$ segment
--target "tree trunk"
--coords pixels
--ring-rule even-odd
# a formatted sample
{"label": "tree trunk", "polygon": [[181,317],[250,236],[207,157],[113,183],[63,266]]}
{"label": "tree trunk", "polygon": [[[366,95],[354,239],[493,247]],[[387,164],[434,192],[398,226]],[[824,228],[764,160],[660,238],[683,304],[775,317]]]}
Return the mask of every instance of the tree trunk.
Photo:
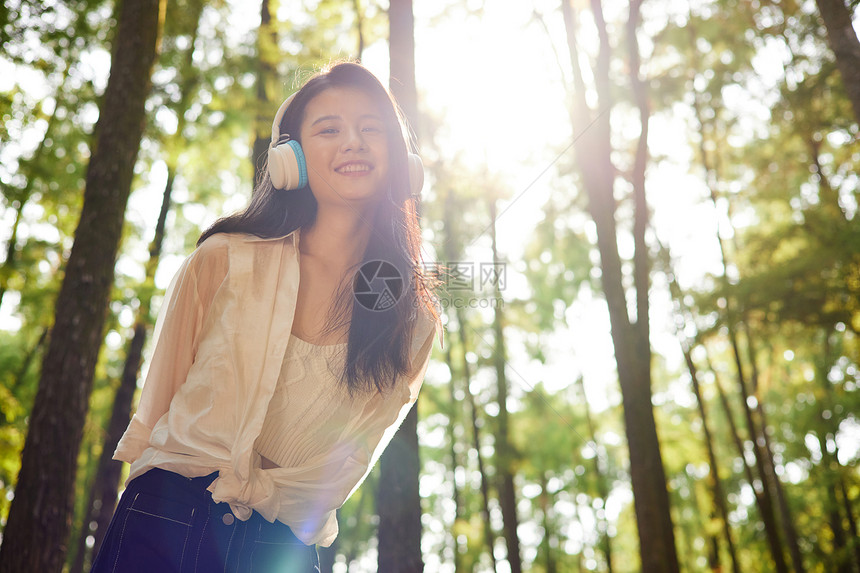
{"label": "tree trunk", "polygon": [[833,473],[834,468],[833,455],[828,451],[826,436],[819,432],[818,440],[824,462],[824,467],[826,499],[826,512],[833,537],[832,563],[837,568],[835,573],[853,573],[855,569],[850,555],[846,550],[846,541],[845,534],[842,524],[842,517],[839,510],[840,506],[836,495],[837,491],[834,483],[837,474]]}
{"label": "tree trunk", "polygon": [[782,567],[781,571],[787,572],[778,531],[772,500],[762,481],[756,478],[750,465],[746,462],[745,449],[732,412],[728,399],[721,383],[719,375],[708,359],[708,367],[715,376],[715,385],[739,456],[742,461],[747,481],[753,490],[757,505],[764,527],[770,550],[778,569]]}
{"label": "tree trunk", "polygon": [[762,404],[762,399],[759,389],[759,373],[755,345],[744,315],[742,326],[746,341],[747,359],[750,365],[751,383],[751,391],[755,401],[755,413],[757,420],[757,426],[761,438],[760,445],[764,468],[766,472],[767,482],[777,500],[782,529],[795,573],[806,573],[796,531],[782,485],[777,474],[768,429],[767,417]]}
{"label": "tree trunk", "polygon": [[[593,74],[601,112],[595,113],[587,106],[584,90],[576,89],[572,115],[575,132],[591,121],[590,128],[576,137],[576,159],[588,199],[588,208],[596,227],[602,274],[602,286],[609,310],[611,331],[621,391],[630,459],[630,468],[643,571],[677,573],[679,569],[665,477],[651,402],[651,355],[648,320],[648,299],[649,255],[645,249],[644,234],[648,216],[644,193],[644,172],[647,156],[648,107],[638,68],[638,46],[634,39],[639,20],[639,0],[631,2],[628,29],[631,61],[630,65],[632,86],[640,113],[641,131],[632,180],[634,189],[634,282],[636,290],[636,321],[632,323],[628,314],[621,262],[616,237],[614,185],[616,173],[611,157],[609,113],[612,107],[609,76],[610,50],[607,32],[600,1],[592,0],[591,9],[598,32],[599,52]],[[562,8],[567,34],[575,85],[584,86],[579,63],[574,12],[568,0],[562,0]]]}
{"label": "tree trunk", "polygon": [[[133,400],[142,362],[143,349],[151,322],[151,289],[160,258],[165,231],[166,218],[170,209],[173,184],[175,180],[175,167],[168,168],[168,175],[159,216],[151,245],[144,282],[144,294],[139,298],[140,302],[119,385],[116,392],[103,446],[78,542],[78,551],[70,573],[81,573],[89,556],[97,555],[117,502],[122,463],[113,459],[113,454],[130,420]],[[94,543],[90,551],[85,550],[85,541],[91,531],[94,537]],[[182,133],[181,124],[176,133]]]}
{"label": "tree trunk", "polygon": [[860,124],[860,42],[852,24],[852,17],[848,8],[843,0],[815,0],[827,30],[828,41],[835,55],[838,68],[842,77],[843,83],[852,105],[856,121]]}
{"label": "tree trunk", "polygon": [[[820,383],[823,397],[816,401],[819,409],[819,420],[823,430],[816,432],[822,456],[822,465],[827,502],[825,511],[828,517],[828,523],[833,535],[833,563],[837,568],[837,573],[855,573],[860,562],[855,563],[848,547],[849,539],[856,539],[856,533],[846,532],[843,526],[843,520],[840,509],[847,506],[837,499],[841,488],[844,492],[844,482],[842,478],[842,467],[838,457],[838,448],[832,452],[827,447],[828,440],[835,440],[835,434],[838,430],[838,421],[833,417],[829,420],[824,414],[828,409],[832,412],[836,403],[832,391],[832,386],[827,376],[834,363],[834,355],[831,345],[831,337],[832,327],[826,327],[823,331],[822,351],[816,363],[816,377]],[[848,516],[849,530],[853,519],[849,509]]]}
{"label": "tree trunk", "polygon": [[420,518],[421,512],[418,482],[420,463],[418,452],[417,423],[417,404],[411,410],[383,455],[380,464],[380,478],[377,496],[377,510],[379,517],[378,544],[378,570],[399,573],[417,572],[424,571],[420,548],[421,528]]}
{"label": "tree trunk", "polygon": [[456,383],[457,377],[451,345],[449,345],[446,352],[446,362],[452,375],[449,385],[449,391],[450,409],[448,413],[449,418],[447,431],[451,476],[450,484],[452,489],[451,493],[454,506],[454,516],[450,529],[452,545],[454,556],[454,573],[462,573],[462,559],[460,546],[457,533],[459,521],[462,519],[463,509],[460,490],[457,484],[457,470],[461,467],[457,453],[457,435],[456,430],[459,421],[456,412],[459,406],[456,394]]}
{"label": "tree trunk", "polygon": [[480,428],[478,423],[477,410],[474,396],[471,391],[471,370],[467,359],[468,347],[465,329],[466,325],[463,308],[457,308],[456,311],[458,328],[462,353],[465,391],[469,407],[472,433],[472,446],[476,453],[476,458],[481,479],[482,513],[484,538],[489,554],[493,571],[497,571],[497,564],[494,551],[496,536],[491,524],[489,505],[489,480],[480,446]]}
{"label": "tree trunk", "polygon": [[539,505],[541,510],[544,533],[541,543],[541,549],[545,555],[545,573],[557,573],[557,568],[554,558],[551,540],[554,536],[550,515],[551,509],[554,504],[551,494],[547,491],[548,483],[547,472],[542,472],[540,478],[541,493],[539,496]]}
{"label": "tree trunk", "polygon": [[597,508],[597,525],[599,533],[599,545],[606,561],[606,573],[613,573],[611,538],[609,534],[609,522],[606,516],[606,505],[609,493],[606,473],[601,466],[601,458],[597,450],[597,443],[596,427],[593,421],[586,395],[583,377],[581,376],[576,379],[582,396],[582,403],[584,407],[585,417],[589,433],[589,438],[594,445],[595,451],[593,462],[598,494],[600,498],[600,504]]}
{"label": "tree trunk", "polygon": [[275,110],[269,93],[270,85],[275,84],[277,79],[276,60],[279,54],[277,30],[272,22],[271,14],[277,12],[277,0],[262,0],[260,13],[261,21],[257,36],[256,107],[251,160],[254,171],[254,182],[260,181],[264,174],[263,166],[266,159],[271,140],[271,127]]}
{"label": "tree trunk", "polygon": [[713,493],[714,503],[722,525],[723,533],[731,560],[733,573],[740,573],[740,569],[733,538],[729,523],[729,514],[726,501],[726,497],[722,487],[722,482],[719,476],[719,469],[713,443],[713,439],[707,418],[707,414],[698,379],[698,371],[695,365],[689,347],[684,347],[683,353],[691,378],[703,427],[704,438],[708,454],[710,483]]}
{"label": "tree trunk", "polygon": [[[421,537],[421,510],[418,484],[420,468],[417,431],[417,402],[382,456],[379,492],[377,501],[379,518],[378,543],[378,570],[395,573],[424,571],[420,545]],[[414,24],[411,0],[391,0],[389,8],[389,36],[390,88],[409,122],[414,126],[417,122],[417,91],[415,81],[414,54]]]}
{"label": "tree trunk", "polygon": [[[118,488],[123,463],[112,459],[113,453],[123,432],[129,423],[131,407],[136,386],[138,369],[131,371],[134,363],[139,367],[143,344],[145,340],[146,324],[137,321],[134,328],[134,335],[130,343],[122,376],[115,397],[103,447],[90,491],[78,540],[75,558],[70,573],[80,573],[93,556],[97,554],[116,505]],[[86,540],[89,535],[93,535],[94,543],[91,549],[87,549]]]}
{"label": "tree trunk", "polygon": [[789,553],[795,573],[805,573],[805,568],[795,526],[784,490],[777,474],[768,429],[767,419],[760,399],[756,394],[756,410],[759,421],[759,430],[763,439],[762,452],[768,477],[777,500],[783,532],[789,549]]}
{"label": "tree trunk", "polygon": [[13,379],[13,387],[10,389],[14,396],[21,387],[30,368],[39,353],[44,349],[46,341],[49,339],[49,328],[43,328],[36,342],[27,350]]}
{"label": "tree trunk", "polygon": [[[508,386],[505,368],[507,359],[503,328],[504,324],[504,314],[502,305],[494,305],[494,345],[493,360],[495,368],[497,387],[497,400],[499,411],[496,422],[495,445],[496,466],[500,506],[502,511],[504,534],[507,551],[507,558],[512,573],[522,573],[522,561],[518,533],[519,519],[517,513],[517,502],[514,481],[514,471],[515,453],[509,439],[509,428],[507,404]],[[497,212],[495,199],[490,199],[491,241],[494,265],[500,264],[497,248],[496,227]],[[494,294],[497,300],[501,299],[500,284],[494,280]]]}
{"label": "tree trunk", "polygon": [[[469,419],[471,425],[472,447],[475,452],[478,469],[480,475],[481,511],[484,538],[494,573],[498,569],[494,551],[496,536],[491,525],[489,505],[489,480],[480,446],[480,430],[478,420],[478,410],[471,389],[472,378],[470,365],[467,358],[470,346],[466,332],[467,326],[464,309],[460,306],[456,306],[454,310],[456,318],[461,352],[460,356],[464,391],[468,405]],[[450,192],[445,196],[444,211],[444,227],[447,234],[444,244],[446,261],[455,261],[461,259],[461,255],[454,246],[459,243],[458,237],[454,236],[453,231],[456,227],[454,223],[457,209]]]}
{"label": "tree trunk", "polygon": [[[690,313],[686,307],[683,293],[677,281],[677,277],[672,266],[671,257],[667,249],[661,249],[662,257],[672,296],[676,302],[679,314],[677,319],[675,332],[679,339],[684,357],[691,379],[693,389],[702,423],[704,437],[709,463],[709,475],[716,513],[721,521],[723,533],[731,560],[733,573],[741,573],[728,517],[729,513],[725,494],[722,485],[713,439],[699,382],[698,369],[693,361],[690,342],[684,339],[680,324],[686,324]],[[711,567],[715,570],[720,570],[718,545],[715,541],[714,560]],[[743,455],[743,446],[739,452]]]}
{"label": "tree trunk", "polygon": [[853,551],[854,562],[858,571],[860,571],[860,534],[854,514],[854,507],[846,485],[844,477],[840,474],[839,479],[839,488],[842,497],[842,501],[848,521],[850,536],[850,541]]}
{"label": "tree trunk", "polygon": [[103,328],[134,166],[145,121],[145,101],[151,87],[151,73],[157,50],[161,2],[157,0],[126,0],[121,3],[110,76],[100,111],[92,157],[87,170],[83,209],[56,306],[55,321],[32,414],[16,488],[0,551],[0,572],[37,571],[47,573],[60,571],[65,558],[70,527],[77,457],[90,396],[93,376],[103,336]]}
{"label": "tree trunk", "polygon": [[365,41],[363,27],[364,29],[363,22],[364,22],[363,11],[359,0],[353,0],[353,5],[355,12],[356,19],[355,24],[357,35],[357,44],[356,59],[360,61],[363,56]]}
{"label": "tree trunk", "polygon": [[[166,219],[171,207],[171,198],[176,175],[178,158],[171,154],[166,159],[168,171],[159,214],[149,250],[149,258],[145,266],[145,276],[135,320],[132,339],[129,343],[122,375],[116,393],[99,463],[96,472],[78,542],[78,550],[69,573],[80,573],[91,556],[97,555],[111,519],[118,497],[122,464],[113,459],[113,454],[130,420],[133,400],[141,367],[143,348],[152,323],[151,308],[151,299],[165,235]],[[184,53],[179,71],[180,81],[180,99],[176,107],[178,121],[170,149],[178,149],[181,156],[183,145],[183,135],[187,121],[185,113],[190,106],[199,78],[193,60],[204,3],[200,0],[189,2],[189,20],[194,23],[188,47]],[[90,550],[86,550],[86,539],[91,531],[94,537],[94,544]]]}
{"label": "tree trunk", "polygon": [[[727,324],[727,328],[732,348],[737,374],[737,382],[748,433],[753,449],[757,472],[759,476],[759,488],[752,484],[753,488],[757,489],[761,500],[760,507],[765,528],[766,535],[775,564],[776,571],[780,573],[789,573],[785,561],[782,542],[779,535],[773,503],[773,494],[763,454],[764,440],[760,433],[760,429],[755,423],[750,405],[750,397],[747,387],[746,376],[742,363],[733,318],[729,316]],[[727,302],[727,313],[731,312]]]}
{"label": "tree trunk", "polygon": [[[736,366],[738,386],[747,427],[753,446],[759,480],[756,480],[751,469],[746,462],[743,446],[731,415],[731,411],[722,389],[718,384],[724,407],[739,449],[739,454],[745,461],[744,465],[750,485],[753,489],[764,526],[769,548],[774,560],[775,570],[779,573],[788,573],[775,514],[772,496],[759,445],[759,434],[753,420],[748,401],[747,384],[737,339],[735,315],[731,301],[727,299],[725,314],[725,322]],[[693,109],[699,129],[699,150],[710,199],[715,209],[719,209],[717,194],[718,175],[713,165],[708,151],[704,117],[701,107],[701,94],[694,90],[693,97]],[[725,243],[718,228],[716,235],[721,254],[722,268],[721,283],[727,291],[731,288],[727,273],[729,263]],[[688,26],[688,34],[693,51],[695,55],[697,33],[693,26]],[[699,70],[698,59],[694,58],[691,67]]]}

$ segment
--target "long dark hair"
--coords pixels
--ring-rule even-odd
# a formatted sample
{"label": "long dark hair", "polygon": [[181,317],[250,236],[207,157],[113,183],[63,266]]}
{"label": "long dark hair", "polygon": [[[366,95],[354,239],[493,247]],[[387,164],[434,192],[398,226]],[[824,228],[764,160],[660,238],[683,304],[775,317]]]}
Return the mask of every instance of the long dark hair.
{"label": "long dark hair", "polygon": [[[358,88],[378,104],[388,136],[389,182],[388,196],[376,202],[371,220],[372,231],[360,267],[366,270],[372,261],[387,262],[396,268],[403,280],[404,288],[397,302],[384,310],[372,310],[353,297],[353,284],[343,284],[329,312],[326,331],[335,331],[349,319],[348,347],[343,378],[350,391],[392,388],[397,377],[411,371],[410,352],[416,316],[423,312],[438,320],[427,279],[422,271],[421,242],[417,211],[418,198],[411,195],[407,158],[408,134],[405,120],[392,96],[373,74],[359,64],[345,61],[315,75],[296,94],[280,123],[280,132],[300,141],[300,130],[307,104],[324,90],[335,87]],[[318,205],[309,186],[297,190],[285,191],[275,189],[265,168],[256,185],[249,205],[245,210],[218,220],[201,235],[198,245],[216,233],[244,233],[266,238],[280,237],[314,224]]]}

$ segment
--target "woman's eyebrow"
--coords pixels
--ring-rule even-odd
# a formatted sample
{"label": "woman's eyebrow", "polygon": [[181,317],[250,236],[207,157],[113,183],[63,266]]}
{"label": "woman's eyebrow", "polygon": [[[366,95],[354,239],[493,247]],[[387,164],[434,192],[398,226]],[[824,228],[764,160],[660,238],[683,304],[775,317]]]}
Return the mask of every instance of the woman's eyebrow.
{"label": "woman's eyebrow", "polygon": [[[314,121],[311,125],[311,128],[319,123],[330,120],[340,120],[343,118],[338,115],[325,115],[327,116],[322,116]],[[359,119],[371,119],[379,121],[382,121],[382,119],[379,115],[375,114],[363,114]]]}
{"label": "woman's eyebrow", "polygon": [[337,115],[327,115],[319,118],[313,122],[311,126],[313,126],[319,123],[330,120],[336,120],[341,119],[341,117]]}

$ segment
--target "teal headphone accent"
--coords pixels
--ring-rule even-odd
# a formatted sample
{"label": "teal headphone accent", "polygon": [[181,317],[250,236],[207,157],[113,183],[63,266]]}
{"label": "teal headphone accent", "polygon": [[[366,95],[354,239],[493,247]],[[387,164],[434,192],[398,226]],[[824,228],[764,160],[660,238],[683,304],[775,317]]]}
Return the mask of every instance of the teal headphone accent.
{"label": "teal headphone accent", "polygon": [[302,188],[308,185],[307,169],[304,154],[299,143],[286,137],[268,150],[268,170],[273,184],[276,188],[289,190]]}
{"label": "teal headphone accent", "polygon": [[[286,111],[296,94],[294,93],[283,102],[277,112],[272,125],[272,133],[270,147],[268,151],[268,172],[273,185],[277,189],[288,190],[299,189],[308,185],[307,167],[304,154],[299,142],[291,139],[289,134],[280,135],[280,124]],[[408,152],[408,169],[411,194],[415,197],[420,195],[424,180],[423,162],[419,156]]]}

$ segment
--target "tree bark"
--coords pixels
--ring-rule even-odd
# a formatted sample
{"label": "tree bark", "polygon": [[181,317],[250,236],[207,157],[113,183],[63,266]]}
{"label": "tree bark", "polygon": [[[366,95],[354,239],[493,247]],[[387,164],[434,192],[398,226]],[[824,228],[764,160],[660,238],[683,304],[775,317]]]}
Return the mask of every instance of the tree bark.
{"label": "tree bark", "polygon": [[[816,377],[820,383],[822,398],[816,401],[819,409],[819,420],[823,430],[816,432],[822,456],[822,471],[827,502],[826,511],[829,525],[833,535],[833,563],[837,568],[837,573],[854,573],[860,563],[860,559],[855,563],[848,545],[851,539],[856,539],[856,531],[852,535],[850,529],[853,519],[849,506],[839,502],[838,497],[840,490],[844,492],[844,482],[842,478],[842,467],[838,457],[838,448],[832,452],[827,447],[828,440],[835,440],[835,434],[838,430],[838,422],[825,416],[825,410],[833,411],[836,401],[833,395],[832,386],[828,378],[828,374],[835,361],[831,343],[832,326],[826,326],[822,333],[822,349],[819,357],[816,361]],[[840,511],[843,507],[847,508],[849,528],[847,533],[843,527],[843,519]]]}
{"label": "tree bark", "polygon": [[379,517],[378,544],[378,570],[396,573],[407,573],[424,571],[420,548],[421,530],[421,511],[418,487],[420,464],[418,449],[417,424],[417,404],[411,410],[383,455],[380,464],[380,478],[377,497],[377,510]]}
{"label": "tree bark", "polygon": [[[458,306],[453,310],[456,316],[461,353],[460,354],[464,393],[468,405],[469,419],[471,427],[472,447],[474,449],[480,477],[481,507],[484,539],[494,573],[497,569],[497,564],[494,552],[496,536],[491,525],[489,503],[490,498],[489,489],[489,480],[480,446],[481,442],[478,418],[478,410],[471,389],[472,374],[471,367],[467,358],[470,346],[466,332],[467,323],[463,306]],[[444,208],[445,228],[447,235],[444,244],[446,261],[455,261],[460,259],[460,254],[454,246],[460,241],[452,234],[455,228],[454,219],[457,207],[454,203],[452,194],[448,193],[445,198]],[[455,562],[455,570],[459,570]]]}
{"label": "tree bark", "polygon": [[461,467],[457,450],[457,429],[459,420],[456,411],[459,405],[456,395],[456,380],[454,359],[450,344],[446,352],[446,362],[452,375],[449,385],[449,391],[450,409],[448,413],[448,422],[447,433],[451,475],[450,480],[452,501],[454,505],[454,515],[450,530],[452,546],[454,557],[454,573],[462,573],[462,561],[461,550],[457,534],[458,524],[462,517],[463,509],[460,490],[457,484],[457,470]]}
{"label": "tree bark", "polygon": [[634,280],[636,292],[636,321],[631,321],[628,315],[622,268],[616,237],[614,186],[616,171],[611,159],[610,124],[611,97],[609,76],[610,47],[600,0],[592,0],[591,9],[598,32],[599,50],[593,73],[599,102],[599,113],[593,112],[587,105],[576,43],[576,27],[573,9],[568,0],[562,0],[562,6],[576,88],[573,114],[575,131],[592,119],[592,127],[579,136],[576,145],[576,159],[588,199],[588,208],[597,230],[597,244],[600,255],[603,289],[609,312],[612,337],[621,391],[630,459],[630,468],[643,571],[677,573],[679,568],[664,471],[651,401],[651,356],[648,321],[648,297],[649,254],[644,249],[644,234],[648,216],[644,193],[644,169],[646,165],[648,112],[643,86],[638,77],[638,48],[635,42],[635,32],[638,26],[640,1],[631,2],[627,37],[634,39],[631,49],[631,79],[640,113],[641,131],[633,175],[634,197]]}
{"label": "tree bark", "polygon": [[721,522],[724,536],[731,560],[733,573],[740,573],[740,569],[732,533],[729,524],[727,503],[721,480],[719,476],[719,468],[713,444],[713,440],[708,421],[705,406],[698,379],[698,371],[693,361],[690,349],[685,347],[683,353],[691,378],[703,427],[704,438],[707,450],[709,462],[709,473],[714,502]]}
{"label": "tree bark", "polygon": [[490,496],[489,491],[489,479],[480,446],[480,430],[477,413],[477,408],[474,396],[471,391],[471,369],[466,357],[468,352],[468,343],[465,331],[465,316],[462,308],[457,308],[456,312],[462,353],[465,391],[469,408],[472,433],[472,446],[476,453],[476,458],[481,479],[480,487],[482,499],[481,514],[482,512],[484,539],[492,565],[492,571],[497,571],[497,564],[494,551],[496,536],[491,525],[489,503]]}
{"label": "tree bark", "polygon": [[[755,422],[750,405],[750,400],[744,367],[743,368],[734,322],[728,301],[727,304],[727,327],[737,372],[737,382],[740,395],[742,408],[754,454],[757,472],[760,479],[758,493],[761,502],[759,506],[761,510],[767,539],[775,562],[776,571],[780,573],[789,573],[785,562],[782,541],[779,535],[773,503],[773,493],[765,463],[763,450],[764,446],[764,439],[761,435],[761,430]],[[754,490],[756,484],[752,483]]]}
{"label": "tree bark", "polygon": [[274,118],[274,111],[269,92],[269,86],[274,83],[277,73],[275,59],[277,53],[278,39],[277,31],[272,21],[271,14],[277,11],[277,0],[262,0],[260,13],[261,21],[257,34],[256,109],[254,128],[251,160],[254,171],[254,181],[259,182],[264,174],[263,167],[271,141],[271,125]]}
{"label": "tree bark", "polygon": [[743,466],[747,481],[753,490],[759,512],[763,523],[768,544],[778,570],[787,572],[778,531],[772,500],[761,479],[756,479],[752,469],[746,461],[745,450],[741,437],[734,419],[733,413],[726,394],[721,383],[719,375],[708,359],[708,367],[715,376],[715,384],[723,410],[730,428],[731,434],[740,458],[743,462]]}
{"label": "tree bark", "polygon": [[[691,382],[702,422],[703,434],[709,462],[709,475],[716,513],[720,519],[724,536],[732,565],[732,573],[741,573],[733,537],[729,523],[729,515],[727,502],[721,479],[712,435],[699,380],[698,370],[692,356],[692,344],[684,338],[682,330],[678,323],[685,324],[689,319],[689,312],[684,302],[684,296],[671,263],[671,257],[667,249],[661,249],[671,294],[675,300],[679,315],[676,321],[676,336],[678,336],[685,362],[691,378]],[[722,570],[719,561],[718,543],[714,535],[715,545],[713,552],[712,569],[717,571]],[[743,454],[742,445],[739,453]]]}
{"label": "tree bark", "polygon": [[357,47],[356,58],[360,61],[363,56],[365,45],[364,31],[363,30],[364,14],[359,0],[353,0],[353,6],[355,11],[356,21],[355,25],[357,34]]}
{"label": "tree bark", "polygon": [[827,31],[828,42],[835,55],[838,68],[842,77],[843,83],[853,108],[855,119],[860,124],[860,41],[853,27],[851,13],[843,0],[815,0]]}
{"label": "tree bark", "polygon": [[[721,398],[742,458],[750,485],[753,489],[769,546],[777,573],[788,573],[774,508],[773,499],[759,445],[759,433],[750,410],[745,371],[742,363],[736,329],[736,319],[732,302],[726,298],[725,321],[736,367],[738,386],[747,427],[753,447],[759,479],[756,480],[744,457],[744,448],[731,415],[731,411],[722,389],[718,382]],[[699,129],[699,149],[706,183],[711,201],[715,209],[719,209],[717,194],[718,174],[711,161],[707,146],[704,116],[701,107],[701,94],[694,89],[693,96],[693,110]],[[727,292],[731,287],[727,272],[729,261],[726,245],[718,228],[716,236],[721,255],[722,269],[720,280]],[[692,52],[696,55],[696,29],[690,24],[688,31]],[[699,69],[698,57],[694,56],[690,69]]]}
{"label": "tree bark", "polygon": [[0,572],[38,571],[48,573],[61,571],[65,557],[72,513],[72,503],[78,453],[97,359],[102,340],[105,316],[133,173],[145,121],[145,101],[151,86],[151,73],[157,50],[161,4],[160,0],[125,0],[120,7],[110,75],[96,129],[96,141],[87,171],[83,209],[56,306],[55,321],[30,422],[15,493],[0,552]]}
{"label": "tree bark", "polygon": [[606,573],[613,573],[612,556],[612,544],[609,532],[609,522],[606,516],[606,505],[610,489],[608,483],[606,473],[601,466],[601,457],[597,449],[597,440],[596,427],[593,420],[586,395],[583,377],[579,376],[577,381],[582,397],[586,422],[588,428],[590,441],[594,444],[595,452],[593,462],[598,494],[600,498],[600,505],[597,509],[597,526],[599,533],[599,545],[606,561]]}
{"label": "tree bark", "polygon": [[[421,509],[419,491],[419,479],[420,467],[417,430],[418,409],[417,402],[381,457],[380,480],[377,499],[379,519],[378,542],[378,570],[395,573],[402,573],[423,571],[423,561],[421,553]],[[417,121],[417,90],[415,80],[414,45],[414,20],[411,0],[391,0],[389,8],[389,36],[390,88],[409,122],[414,126]]]}
{"label": "tree bark", "polygon": [[750,366],[750,373],[751,391],[755,401],[754,413],[756,417],[756,424],[761,437],[760,444],[763,466],[766,472],[766,479],[777,502],[782,527],[792,564],[795,573],[805,573],[805,567],[800,549],[796,530],[782,485],[778,477],[768,430],[769,426],[759,390],[759,373],[755,345],[744,315],[742,326],[746,341],[747,359]]}
{"label": "tree bark", "polygon": [[[516,455],[509,439],[509,414],[507,408],[508,385],[505,368],[507,359],[504,335],[504,313],[502,305],[494,305],[494,345],[493,360],[495,368],[497,387],[497,400],[499,411],[496,422],[495,443],[495,452],[499,499],[503,520],[503,531],[506,543],[508,562],[512,573],[522,573],[522,561],[518,533],[519,519],[517,513],[517,502],[514,481],[514,464]],[[494,265],[501,264],[497,249],[496,224],[497,215],[495,198],[490,200],[491,240]],[[501,300],[500,284],[494,280],[494,294],[497,300]]]}
{"label": "tree bark", "polygon": [[[160,258],[165,231],[166,220],[171,204],[171,196],[175,179],[175,167],[168,168],[168,175],[154,237],[150,246],[150,255],[147,263],[144,284],[144,293],[139,298],[140,302],[119,385],[116,392],[101,454],[97,468],[78,542],[76,557],[70,572],[77,573],[83,571],[88,556],[97,555],[117,502],[122,463],[113,459],[113,454],[130,420],[133,400],[142,362],[143,349],[151,322],[151,289]],[[85,541],[91,531],[95,541],[90,551],[85,550]]]}
{"label": "tree bark", "polygon": [[[165,235],[167,216],[170,210],[172,193],[176,176],[178,158],[172,149],[183,149],[183,135],[187,122],[186,113],[200,79],[193,62],[193,55],[197,41],[200,20],[204,5],[203,0],[189,1],[190,21],[194,22],[188,47],[183,53],[180,71],[180,99],[176,107],[178,122],[166,159],[168,173],[162,196],[162,203],[149,250],[149,258],[145,266],[145,277],[139,297],[139,304],[122,374],[115,396],[110,418],[78,541],[78,547],[70,573],[80,573],[91,556],[97,555],[117,502],[122,466],[121,462],[113,460],[113,454],[130,420],[133,400],[141,367],[143,350],[153,319],[151,315],[151,299]],[[86,538],[92,532],[94,543],[90,550],[86,549]]]}
{"label": "tree bark", "polygon": [[557,573],[557,568],[553,554],[552,544],[551,541],[555,536],[550,516],[554,503],[553,496],[547,491],[548,485],[548,481],[547,472],[541,473],[539,484],[541,488],[541,493],[539,496],[539,506],[541,510],[542,518],[542,526],[544,530],[543,538],[541,542],[541,549],[545,555],[545,573]]}
{"label": "tree bark", "polygon": [[850,536],[850,541],[853,551],[854,562],[857,570],[860,570],[860,534],[854,514],[854,507],[846,485],[844,477],[840,473],[839,480],[839,490],[841,493],[842,501],[848,521]]}

